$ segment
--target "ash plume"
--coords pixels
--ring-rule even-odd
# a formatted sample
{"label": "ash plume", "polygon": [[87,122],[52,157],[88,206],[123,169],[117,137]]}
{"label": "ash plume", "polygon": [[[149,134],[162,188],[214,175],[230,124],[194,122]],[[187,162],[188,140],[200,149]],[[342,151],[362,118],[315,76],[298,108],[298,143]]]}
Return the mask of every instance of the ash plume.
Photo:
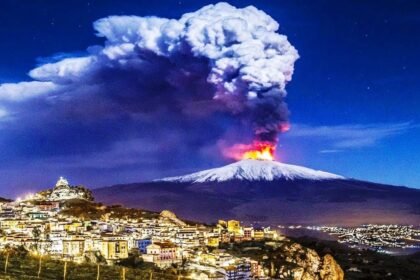
{"label": "ash plume", "polygon": [[[278,133],[282,131],[287,123],[288,111],[284,101],[286,84],[291,80],[298,53],[285,36],[278,33],[279,25],[272,17],[252,6],[237,8],[226,3],[206,6],[194,12],[185,14],[179,19],[131,16],[111,16],[97,20],[93,25],[97,36],[104,38],[104,46],[88,46],[85,56],[52,57],[50,62],[39,66],[29,72],[32,81],[0,85],[0,107],[3,113],[11,117],[6,120],[15,124],[14,129],[7,131],[8,126],[0,127],[10,135],[0,140],[0,144],[10,144],[16,135],[44,143],[57,144],[59,152],[73,154],[76,144],[80,153],[93,149],[103,149],[124,138],[132,137],[157,139],[164,134],[163,141],[169,140],[179,148],[183,145],[198,149],[212,145],[233,129],[246,127],[257,140],[276,142]],[[74,139],[75,134],[93,137],[83,141]],[[67,137],[73,137],[73,142],[63,141]]]}

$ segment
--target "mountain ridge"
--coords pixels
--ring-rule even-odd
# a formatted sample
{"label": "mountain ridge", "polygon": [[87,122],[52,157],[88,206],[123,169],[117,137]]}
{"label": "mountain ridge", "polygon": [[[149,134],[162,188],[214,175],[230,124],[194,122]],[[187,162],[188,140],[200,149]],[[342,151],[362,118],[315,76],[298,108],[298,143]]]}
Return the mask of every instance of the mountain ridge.
{"label": "mountain ridge", "polygon": [[[109,204],[122,204],[126,206],[161,211],[165,209],[173,211],[183,218],[205,222],[214,222],[220,219],[237,219],[245,222],[272,225],[287,223],[313,225],[336,225],[349,226],[373,223],[412,224],[420,226],[420,190],[401,186],[394,186],[357,180],[326,172],[274,162],[252,161],[252,167],[264,165],[281,167],[276,177],[271,177],[266,174],[264,168],[256,173],[244,172],[248,175],[257,175],[249,180],[243,173],[236,173],[245,163],[240,162],[222,167],[222,171],[231,170],[229,166],[234,166],[232,173],[218,173],[219,168],[206,170],[183,176],[165,178],[157,181],[112,186],[93,190],[95,197]],[[290,166],[292,173],[285,172]],[[324,175],[313,178],[313,174]],[[310,173],[300,173],[301,169]]]}
{"label": "mountain ridge", "polygon": [[162,179],[154,180],[156,182],[175,182],[192,183],[219,182],[233,180],[237,179],[240,180],[257,181],[261,180],[270,181],[281,179],[292,180],[299,179],[316,180],[347,179],[343,176],[323,171],[311,169],[306,167],[282,163],[277,161],[261,160],[246,159],[221,167],[209,169],[181,176],[167,177]]}

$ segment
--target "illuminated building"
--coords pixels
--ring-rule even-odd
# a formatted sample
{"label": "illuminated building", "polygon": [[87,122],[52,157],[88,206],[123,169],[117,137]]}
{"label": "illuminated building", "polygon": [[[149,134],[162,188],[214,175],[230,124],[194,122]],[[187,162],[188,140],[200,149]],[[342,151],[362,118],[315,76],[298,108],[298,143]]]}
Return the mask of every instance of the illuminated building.
{"label": "illuminated building", "polygon": [[241,229],[240,222],[236,220],[230,220],[227,222],[227,226],[228,232],[236,234],[241,234]]}
{"label": "illuminated building", "polygon": [[123,259],[128,257],[128,242],[123,237],[119,236],[106,236],[101,238],[100,245],[100,251],[103,257],[109,262],[111,262],[118,259]]}

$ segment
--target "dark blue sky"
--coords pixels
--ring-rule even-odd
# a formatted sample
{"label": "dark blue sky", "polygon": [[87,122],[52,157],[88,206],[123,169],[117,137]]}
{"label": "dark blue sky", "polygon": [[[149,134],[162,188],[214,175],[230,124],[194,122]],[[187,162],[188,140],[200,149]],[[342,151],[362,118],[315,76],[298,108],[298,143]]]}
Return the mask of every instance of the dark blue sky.
{"label": "dark blue sky", "polygon": [[[287,102],[291,113],[290,120],[292,129],[280,137],[279,158],[283,161],[329,171],[356,178],[392,184],[420,187],[420,127],[420,78],[420,36],[420,4],[414,1],[228,1],[235,7],[252,5],[272,16],[280,25],[280,33],[285,34],[299,52],[300,58],[295,65],[293,79],[287,86]],[[15,195],[21,192],[51,185],[59,175],[67,176],[73,182],[95,187],[119,183],[139,181],[196,170],[222,164],[224,160],[195,158],[184,151],[178,151],[176,164],[165,164],[152,159],[155,157],[171,156],[174,141],[156,147],[153,142],[142,143],[146,148],[137,150],[138,141],[119,145],[121,138],[114,139],[113,134],[119,134],[129,139],[137,139],[149,130],[134,126],[129,130],[119,131],[119,122],[125,119],[111,120],[93,127],[73,120],[70,114],[66,117],[56,115],[59,121],[46,123],[47,128],[26,124],[31,133],[14,133],[20,123],[10,123],[0,137],[0,195]],[[214,1],[61,1],[5,0],[0,3],[0,83],[14,83],[31,80],[27,73],[36,66],[68,55],[81,56],[89,46],[103,44],[104,39],[96,37],[92,25],[95,20],[111,15],[153,15],[170,18],[179,18],[183,13],[195,11]],[[47,137],[61,128],[67,117],[71,125],[65,130],[73,132],[72,137]],[[193,122],[179,127],[186,135]],[[201,149],[199,139],[191,144],[193,149]],[[42,111],[35,110],[32,119],[42,115]],[[214,127],[228,125],[221,119]],[[103,138],[110,138],[100,150]],[[113,150],[109,148],[111,144],[122,147]],[[81,146],[81,138],[86,139]],[[162,132],[163,137],[171,138]]]}

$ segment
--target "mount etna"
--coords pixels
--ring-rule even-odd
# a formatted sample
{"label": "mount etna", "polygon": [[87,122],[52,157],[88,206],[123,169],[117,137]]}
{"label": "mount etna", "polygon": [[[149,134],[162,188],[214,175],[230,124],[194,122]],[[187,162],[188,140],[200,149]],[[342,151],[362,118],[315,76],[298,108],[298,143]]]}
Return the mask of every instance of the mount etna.
{"label": "mount etna", "polygon": [[352,179],[330,173],[268,160],[255,160],[247,159],[222,167],[203,171],[183,176],[166,178],[149,182],[110,186],[93,190],[96,198],[110,204],[122,204],[126,206],[160,211],[166,209],[174,211],[183,218],[213,223],[219,219],[235,218],[245,222],[266,225],[295,223],[310,225],[340,225],[345,226],[374,223],[420,224],[420,190],[399,186],[393,186]]}

